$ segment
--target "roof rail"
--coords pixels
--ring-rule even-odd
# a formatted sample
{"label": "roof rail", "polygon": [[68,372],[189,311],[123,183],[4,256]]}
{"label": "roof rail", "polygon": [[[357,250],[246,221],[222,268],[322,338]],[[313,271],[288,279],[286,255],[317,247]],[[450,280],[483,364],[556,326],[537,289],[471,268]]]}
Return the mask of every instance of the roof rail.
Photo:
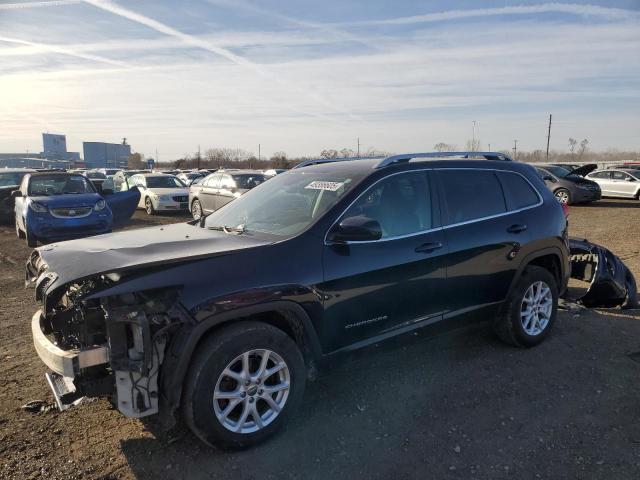
{"label": "roof rail", "polygon": [[434,158],[453,157],[466,158],[481,157],[487,160],[492,160],[513,161],[508,155],[498,152],[485,152],[463,151],[461,152],[438,152],[416,153],[394,155],[383,159],[376,167],[376,169],[383,168],[396,163],[407,162],[415,158]]}
{"label": "roof rail", "polygon": [[337,162],[343,161],[364,160],[370,160],[382,157],[348,157],[346,158],[325,158],[315,159],[304,161],[291,168],[294,169],[300,168],[312,165]]}

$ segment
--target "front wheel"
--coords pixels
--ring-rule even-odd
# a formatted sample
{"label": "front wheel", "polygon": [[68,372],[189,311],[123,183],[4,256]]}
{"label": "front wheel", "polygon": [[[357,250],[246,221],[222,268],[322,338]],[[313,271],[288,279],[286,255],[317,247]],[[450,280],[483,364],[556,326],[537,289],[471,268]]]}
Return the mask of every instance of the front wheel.
{"label": "front wheel", "polygon": [[557,200],[562,204],[570,205],[571,201],[570,192],[564,188],[560,188],[554,192],[554,194]]}
{"label": "front wheel", "polygon": [[15,224],[16,236],[20,239],[24,239],[25,237],[25,233],[20,229],[19,224],[17,219],[15,220]]}
{"label": "front wheel", "polygon": [[194,220],[200,220],[202,216],[202,208],[200,202],[196,199],[192,202],[191,213]]}
{"label": "front wheel", "polygon": [[26,240],[29,247],[33,248],[37,247],[38,239],[35,234],[30,233],[28,229],[27,229],[25,233]]}
{"label": "front wheel", "polygon": [[557,312],[558,294],[556,281],[553,275],[546,269],[536,266],[527,266],[523,272],[513,290],[503,305],[502,310],[494,325],[495,332],[502,340],[513,345],[523,347],[529,347],[539,344],[548,336],[555,322]]}
{"label": "front wheel", "polygon": [[206,339],[195,353],[187,375],[183,405],[184,418],[191,429],[199,438],[208,444],[229,448],[242,448],[262,442],[280,429],[302,400],[306,378],[306,372],[303,357],[295,342],[280,329],[260,322],[244,321],[223,328]]}
{"label": "front wheel", "polygon": [[155,212],[155,210],[152,202],[150,198],[148,197],[146,197],[145,202],[145,209],[147,214],[149,215],[153,215]]}

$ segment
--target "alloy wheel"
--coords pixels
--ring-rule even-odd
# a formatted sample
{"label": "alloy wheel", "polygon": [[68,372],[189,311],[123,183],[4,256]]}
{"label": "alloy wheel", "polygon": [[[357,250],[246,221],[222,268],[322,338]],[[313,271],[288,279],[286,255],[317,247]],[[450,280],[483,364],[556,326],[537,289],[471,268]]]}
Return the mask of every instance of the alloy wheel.
{"label": "alloy wheel", "polygon": [[243,353],[229,363],[218,378],[213,395],[213,405],[216,418],[229,431],[243,434],[255,432],[264,428],[275,420],[282,411],[289,396],[290,386],[290,371],[285,361],[275,352],[264,349],[257,349]]}
{"label": "alloy wheel", "polygon": [[559,202],[563,204],[568,204],[569,202],[569,195],[567,191],[562,190],[555,192],[555,195]]}
{"label": "alloy wheel", "polygon": [[192,205],[192,209],[191,213],[194,220],[199,220],[202,216],[202,211],[200,203],[198,200],[195,200]]}
{"label": "alloy wheel", "polygon": [[528,287],[524,295],[521,305],[521,323],[524,330],[528,335],[535,336],[543,332],[547,326],[551,318],[553,307],[553,299],[551,290],[545,282],[541,281],[537,281]]}

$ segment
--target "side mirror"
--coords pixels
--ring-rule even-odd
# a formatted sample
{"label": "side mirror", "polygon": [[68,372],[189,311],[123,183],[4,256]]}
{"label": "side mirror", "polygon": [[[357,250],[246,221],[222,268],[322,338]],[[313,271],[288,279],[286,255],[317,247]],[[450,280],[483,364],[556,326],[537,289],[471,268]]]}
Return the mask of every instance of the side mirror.
{"label": "side mirror", "polygon": [[21,197],[23,196],[21,190],[15,190],[11,192],[11,197],[15,199],[16,198]]}
{"label": "side mirror", "polygon": [[635,179],[631,177],[627,177],[624,179],[628,182],[632,182],[636,180]]}
{"label": "side mirror", "polygon": [[382,236],[382,231],[379,222],[366,216],[355,216],[344,219],[330,231],[327,237],[328,241],[336,243],[371,241],[379,240]]}
{"label": "side mirror", "polygon": [[548,175],[545,175],[541,178],[545,181],[555,182],[555,180],[552,176]]}

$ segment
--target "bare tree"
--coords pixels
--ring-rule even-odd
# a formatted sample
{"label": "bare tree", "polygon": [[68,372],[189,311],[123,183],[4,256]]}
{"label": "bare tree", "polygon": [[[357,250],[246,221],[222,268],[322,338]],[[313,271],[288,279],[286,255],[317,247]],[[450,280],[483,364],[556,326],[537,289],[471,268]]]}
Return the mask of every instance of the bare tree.
{"label": "bare tree", "polygon": [[441,142],[435,145],[434,148],[437,152],[455,152],[458,148],[454,145]]}
{"label": "bare tree", "polygon": [[273,168],[289,168],[289,162],[287,158],[287,154],[282,151],[274,152],[269,161],[272,163]]}
{"label": "bare tree", "polygon": [[587,139],[583,139],[580,143],[580,146],[578,152],[579,159],[587,152],[588,148],[589,141]]}
{"label": "bare tree", "polygon": [[140,169],[144,168],[144,155],[140,153],[132,153],[128,158],[128,168],[131,169]]}
{"label": "bare tree", "polygon": [[333,159],[338,157],[338,151],[334,149],[326,149],[321,151],[320,156],[323,158],[329,158]]}
{"label": "bare tree", "polygon": [[570,137],[568,141],[569,149],[572,157],[573,159],[575,149],[577,145],[578,141],[573,138]]}
{"label": "bare tree", "polygon": [[481,144],[479,139],[468,139],[466,143],[466,150],[472,152],[476,152],[481,150]]}

